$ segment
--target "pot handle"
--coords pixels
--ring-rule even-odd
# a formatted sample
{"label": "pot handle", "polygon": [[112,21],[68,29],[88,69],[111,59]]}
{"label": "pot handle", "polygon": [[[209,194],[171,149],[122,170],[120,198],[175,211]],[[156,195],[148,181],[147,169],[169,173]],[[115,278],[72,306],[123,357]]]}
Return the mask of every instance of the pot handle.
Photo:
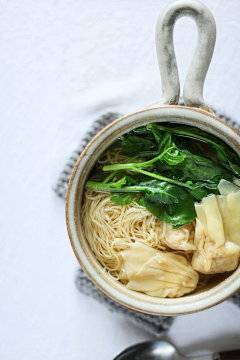
{"label": "pot handle", "polygon": [[183,93],[184,101],[186,106],[201,108],[207,111],[211,111],[208,105],[204,102],[203,95],[203,88],[205,79],[213,53],[216,37],[216,25],[213,17],[209,9],[203,4],[196,0],[174,0],[162,10],[159,16],[156,27],[156,46],[159,65],[162,82],[162,96],[158,104],[167,104],[171,105],[178,104],[180,91],[180,86],[179,77],[175,53],[173,43],[173,31],[176,21],[183,16],[189,16],[195,20],[198,28],[198,37],[196,46],[186,78]]}

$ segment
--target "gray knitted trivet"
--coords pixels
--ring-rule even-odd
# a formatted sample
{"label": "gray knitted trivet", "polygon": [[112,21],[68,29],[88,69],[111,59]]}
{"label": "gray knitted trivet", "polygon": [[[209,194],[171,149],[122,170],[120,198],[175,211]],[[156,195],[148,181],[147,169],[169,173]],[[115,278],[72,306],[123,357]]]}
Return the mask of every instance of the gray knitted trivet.
{"label": "gray knitted trivet", "polygon": [[[78,289],[83,293],[92,297],[106,306],[110,310],[124,315],[126,319],[143,328],[150,333],[160,338],[170,327],[174,319],[173,317],[154,316],[135,312],[126,308],[112,300],[103,294],[91,281],[83,271],[82,269],[79,269],[76,276],[76,284]],[[73,153],[60,175],[54,189],[56,191],[57,195],[65,199],[69,180],[73,169],[78,158],[83,150],[93,137],[106,126],[118,118],[123,115],[118,113],[108,112],[99,119],[95,121],[80,143],[77,149]],[[227,122],[238,130],[240,131],[240,124],[228,117],[222,112],[215,109],[211,108],[218,117]],[[240,291],[228,300],[231,301],[240,307]],[[184,105],[181,101],[179,105]]]}
{"label": "gray knitted trivet", "polygon": [[144,329],[155,336],[160,337],[169,329],[174,319],[173,317],[155,316],[141,313],[133,311],[127,308],[112,300],[108,297],[103,294],[91,281],[86,275],[82,269],[79,269],[77,273],[76,280],[76,285],[79,290],[83,293],[92,297],[98,301],[106,306],[109,310],[123,315],[127,320],[140,327]]}

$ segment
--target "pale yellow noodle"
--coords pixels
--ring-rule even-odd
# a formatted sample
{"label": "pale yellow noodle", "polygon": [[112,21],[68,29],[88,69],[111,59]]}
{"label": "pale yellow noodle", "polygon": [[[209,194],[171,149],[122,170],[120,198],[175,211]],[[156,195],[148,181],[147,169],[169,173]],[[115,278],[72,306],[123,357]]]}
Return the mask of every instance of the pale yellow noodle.
{"label": "pale yellow noodle", "polygon": [[129,158],[121,153],[121,148],[114,148],[116,149],[109,150],[101,156],[98,160],[98,164],[99,164],[103,166],[109,164],[123,163],[124,162]]}
{"label": "pale yellow noodle", "polygon": [[85,235],[93,252],[98,260],[110,275],[117,277],[116,273],[119,263],[118,254],[122,251],[128,249],[130,245],[136,241],[140,241],[160,250],[165,250],[165,247],[161,245],[161,241],[163,230],[163,222],[154,217],[151,213],[147,211],[145,207],[138,205],[135,201],[131,204],[123,206],[112,203],[110,199],[110,193],[106,192],[96,192],[93,190],[89,189],[84,192],[84,200],[81,214],[81,218]]}

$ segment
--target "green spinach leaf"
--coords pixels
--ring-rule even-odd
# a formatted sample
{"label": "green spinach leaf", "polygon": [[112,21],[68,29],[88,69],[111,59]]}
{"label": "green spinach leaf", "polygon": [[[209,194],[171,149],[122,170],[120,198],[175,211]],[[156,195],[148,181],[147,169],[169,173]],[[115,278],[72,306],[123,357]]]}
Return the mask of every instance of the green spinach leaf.
{"label": "green spinach leaf", "polygon": [[159,144],[158,148],[158,152],[161,153],[166,150],[169,149],[169,150],[164,156],[161,161],[165,161],[169,166],[173,166],[178,164],[184,161],[185,157],[185,154],[181,151],[178,148],[174,142],[172,138],[172,134],[168,132],[166,132],[163,136]]}
{"label": "green spinach leaf", "polygon": [[162,173],[162,171],[167,171],[169,177],[173,178],[177,178],[178,180],[183,182],[188,181],[210,181],[218,184],[221,179],[232,181],[233,177],[231,173],[224,167],[220,164],[215,162],[208,158],[191,153],[189,150],[184,150],[180,151],[185,155],[184,161],[172,167],[164,165],[161,161],[157,161],[155,164],[157,170]]}
{"label": "green spinach leaf", "polygon": [[132,130],[132,132],[131,130],[129,134],[142,135],[150,135],[152,133],[150,129],[146,126],[141,126],[139,127],[138,127]]}
{"label": "green spinach leaf", "polygon": [[94,167],[90,174],[89,180],[98,181],[103,181],[106,177],[106,172],[103,171],[102,168],[98,169],[95,167]]}
{"label": "green spinach leaf", "polygon": [[110,199],[114,204],[118,205],[122,205],[123,206],[132,203],[135,198],[136,198],[137,194],[134,192],[114,192],[116,193],[111,193],[111,195]]}
{"label": "green spinach leaf", "polygon": [[[197,128],[192,127],[174,128],[169,128],[161,125],[157,125],[159,130],[166,131],[172,131],[172,133],[185,137],[190,138],[200,139],[207,142],[210,150],[216,157],[221,164],[228,169],[235,175],[240,176],[240,159],[238,155],[226,144],[222,141],[214,136],[201,130]],[[152,124],[150,124],[147,126],[151,128]]]}
{"label": "green spinach leaf", "polygon": [[123,173],[125,172],[119,172],[118,175],[122,177],[125,177],[126,181],[126,184],[127,186],[136,185],[139,183],[135,176],[131,174]]}
{"label": "green spinach leaf", "polygon": [[151,124],[150,130],[151,129],[155,139],[156,143],[159,145],[161,141],[164,134],[164,131],[160,130],[156,124]]}
{"label": "green spinach leaf", "polygon": [[141,206],[145,206],[144,201],[145,195],[146,194],[142,193],[138,201],[136,202]]}
{"label": "green spinach leaf", "polygon": [[[122,164],[105,165],[103,169],[94,170],[91,174],[91,178],[85,185],[97,191],[111,191],[111,201],[118,205],[130,204],[140,192],[141,196],[138,201],[139,205],[145,206],[152,214],[161,220],[171,224],[176,228],[188,223],[197,217],[193,203],[211,194],[219,194],[218,185],[221,179],[233,181],[233,174],[240,176],[240,159],[225,143],[211,135],[206,133],[199,129],[185,126],[180,127],[173,124],[167,127],[162,124],[151,124],[135,129],[126,135],[122,141],[122,150],[123,154],[132,158]],[[203,155],[204,150],[209,150],[211,158]],[[139,157],[147,158],[141,163],[137,162]]]}
{"label": "green spinach leaf", "polygon": [[141,152],[145,151],[149,151],[157,148],[156,143],[143,137],[129,134],[124,137],[124,138],[122,142],[122,151],[124,155],[128,156],[132,156],[137,155]]}
{"label": "green spinach leaf", "polygon": [[149,184],[151,186],[148,191],[146,191],[144,199],[144,204],[148,211],[149,211],[160,220],[164,221],[170,224],[172,224],[173,228],[177,228],[183,225],[188,223],[196,218],[196,214],[194,205],[195,199],[185,188],[165,182],[160,182],[156,180],[151,180]]}

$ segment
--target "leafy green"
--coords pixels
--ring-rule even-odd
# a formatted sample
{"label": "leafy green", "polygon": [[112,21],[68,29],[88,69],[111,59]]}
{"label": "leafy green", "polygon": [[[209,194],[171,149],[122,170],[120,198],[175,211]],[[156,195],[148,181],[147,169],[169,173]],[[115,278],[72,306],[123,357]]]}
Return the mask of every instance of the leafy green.
{"label": "leafy green", "polygon": [[132,131],[131,130],[129,134],[148,135],[152,133],[150,129],[146,126],[142,126],[138,127],[134,129]]}
{"label": "leafy green", "polygon": [[208,158],[201,156],[196,155],[187,150],[182,150],[182,153],[185,154],[185,158],[183,162],[177,166],[183,173],[186,180],[190,179],[193,180],[212,180],[215,182],[219,182],[223,178],[227,180],[232,181],[232,176],[229,171],[226,170],[222,165],[215,162]]}
{"label": "leafy green", "polygon": [[[161,162],[166,162],[169,169],[171,169],[170,165],[175,165],[180,163],[184,161],[185,156],[182,151],[179,150],[173,141],[171,134],[165,133],[163,136],[161,141],[159,145],[159,150],[160,154],[150,160],[143,162],[137,163],[129,161],[123,164],[119,164],[107,165],[103,167],[103,171],[122,170],[130,169],[135,171],[140,172],[151,177],[157,177],[152,174],[137,168],[143,168],[150,167],[156,162],[161,160]],[[187,186],[186,184],[182,184],[177,181],[177,182],[170,179],[165,178],[159,174],[158,179],[160,180],[178,183],[178,185]]]}
{"label": "leafy green", "polygon": [[[162,175],[155,171],[151,172],[140,169],[139,168],[139,167],[143,167],[145,166],[141,164],[147,164],[145,163],[142,163],[138,164],[134,164],[136,165],[130,164],[117,164],[104,166],[104,171],[119,169],[123,170],[124,169],[129,169],[133,170],[142,174],[151,177],[149,178],[154,178],[161,181],[166,181],[178,185],[192,189],[190,188],[192,187],[188,184],[174,179],[168,178]],[[135,166],[138,165],[140,166]]]}
{"label": "leafy green", "polygon": [[157,147],[155,143],[154,142],[143,137],[138,136],[129,134],[124,137],[124,138],[122,142],[122,153],[127,156],[131,156],[138,155],[140,152],[153,150]]}
{"label": "leafy green", "polygon": [[209,144],[209,148],[211,152],[215,155],[219,162],[228,169],[232,171],[234,174],[235,175],[240,176],[240,172],[239,159],[235,156],[236,154],[230,151],[228,148],[224,147],[220,147],[216,146],[213,144]]}
{"label": "leafy green", "polygon": [[122,140],[121,139],[117,139],[109,148],[110,151],[110,149],[121,148],[122,146]]}
{"label": "leafy green", "polygon": [[[187,150],[182,150],[179,153],[178,147],[175,153],[176,160],[173,161],[177,164],[173,166],[171,166],[165,161],[165,157],[175,147],[174,143],[170,142],[172,147],[168,148],[169,140],[163,145],[166,149],[155,158],[142,163],[134,163],[116,164],[104,166],[103,171],[118,170],[123,170],[130,169],[161,181],[165,181],[188,188],[196,193],[196,197],[201,199],[204,196],[199,193],[207,195],[212,188],[214,193],[218,193],[217,186],[220,180],[224,179],[229,181],[233,180],[232,174],[228,171],[220,164],[213,161],[211,159],[196,155]],[[140,168],[148,167],[154,164],[157,171],[151,171],[151,172],[138,169]],[[187,183],[189,181],[196,182],[202,181],[201,187],[199,183],[192,186]],[[203,184],[207,182],[214,184],[212,186]],[[204,192],[199,190],[200,187],[205,190]],[[170,153],[168,160],[170,159],[171,154]],[[179,162],[177,163],[177,158]]]}
{"label": "leafy green", "polygon": [[159,145],[161,141],[164,134],[164,131],[160,130],[156,124],[151,124],[151,128],[149,129],[151,129],[155,139],[156,143]]}
{"label": "leafy green", "polygon": [[[122,153],[131,158],[121,164],[112,164],[93,171],[90,178],[86,183],[86,187],[99,191],[111,191],[111,201],[118,205],[130,204],[140,192],[141,194],[137,204],[144,206],[155,216],[161,220],[171,224],[176,228],[188,223],[196,217],[194,203],[211,194],[219,194],[218,185],[221,179],[233,181],[233,174],[240,176],[240,158],[227,145],[217,138],[196,128],[172,124],[168,126],[161,124],[150,124],[133,130],[118,141],[116,146],[122,145]],[[144,158],[140,163],[139,158]]]}
{"label": "leafy green", "polygon": [[114,204],[118,205],[122,205],[123,206],[132,203],[134,199],[135,199],[137,194],[134,192],[117,192],[115,193],[111,193],[111,195],[110,199]]}
{"label": "leafy green", "polygon": [[216,183],[212,182],[204,182],[199,181],[191,183],[191,187],[194,189],[188,189],[189,192],[194,196],[199,199],[201,199],[204,197],[205,197],[210,194],[214,194],[219,195],[218,184],[219,182]]}
{"label": "leafy green", "polygon": [[178,179],[180,181],[184,182],[189,180],[194,181],[212,181],[217,184],[221,179],[232,181],[233,177],[231,173],[224,167],[220,164],[215,162],[209,158],[197,155],[192,153],[188,150],[180,150],[184,157],[184,159],[181,163],[177,164],[173,167],[167,166],[160,161],[156,162],[155,166],[159,172],[168,171],[168,176]]}
{"label": "leafy green", "polygon": [[111,183],[111,186],[114,188],[119,189],[123,188],[121,187],[126,184],[126,177],[121,178],[119,181],[118,181],[114,183]]}
{"label": "leafy green", "polygon": [[168,165],[173,166],[178,164],[184,161],[185,156],[183,152],[180,151],[174,142],[172,138],[172,134],[170,132],[166,132],[163,136],[159,144],[158,149],[159,153],[161,153],[167,149],[168,149],[167,153],[165,154],[161,160],[161,161],[165,161]]}
{"label": "leafy green", "polygon": [[[87,181],[86,186],[95,190],[110,190],[113,192],[110,199],[116,204],[121,205],[125,205],[133,201],[136,196],[136,192],[141,192],[145,195],[140,197],[139,204],[144,205],[153,215],[162,220],[171,224],[176,228],[192,221],[196,216],[194,205],[195,199],[185,188],[175,185],[153,179],[146,176],[139,179],[139,184],[136,186],[124,186],[123,181],[121,184],[121,188],[119,185],[114,187],[113,183],[101,185],[97,182]],[[134,195],[129,195],[131,191]],[[120,184],[119,180],[116,184]]]}
{"label": "leafy green", "polygon": [[[165,182],[160,182],[156,180],[151,180],[147,182],[149,190],[145,192],[144,203],[146,209],[159,219],[173,225],[173,228],[177,228],[183,225],[188,223],[196,218],[196,214],[194,205],[195,199],[185,188],[172,184]],[[145,184],[146,187],[146,181]]]}
{"label": "leafy green", "polygon": [[133,174],[129,174],[122,172],[118,172],[118,175],[122,177],[125,177],[126,181],[126,185],[128,186],[131,185],[135,185],[139,184],[139,182],[136,178],[136,176],[131,175]]}
{"label": "leafy green", "polygon": [[113,190],[116,191],[120,191],[122,188],[126,183],[126,177],[124,177],[122,178],[116,182],[105,183],[104,181],[100,182],[92,180],[88,180],[86,183],[86,187],[92,189],[96,191],[106,190],[109,191]]}
{"label": "leafy green", "polygon": [[142,193],[138,201],[136,202],[141,206],[145,206],[144,202],[145,194]]}
{"label": "leafy green", "polygon": [[91,172],[89,179],[89,180],[98,181],[103,181],[106,177],[106,173],[101,169],[97,169],[95,166],[94,168]]}
{"label": "leafy green", "polygon": [[[160,125],[156,125],[160,131],[170,131],[175,134],[184,136],[184,137],[196,139],[200,139],[208,143],[209,149],[216,157],[219,162],[226,168],[230,170],[235,175],[240,176],[240,160],[236,153],[227,146],[224,142],[217,138],[197,128],[191,127],[175,128],[171,128],[164,126]],[[154,124],[150,124],[146,127],[150,128]]]}

